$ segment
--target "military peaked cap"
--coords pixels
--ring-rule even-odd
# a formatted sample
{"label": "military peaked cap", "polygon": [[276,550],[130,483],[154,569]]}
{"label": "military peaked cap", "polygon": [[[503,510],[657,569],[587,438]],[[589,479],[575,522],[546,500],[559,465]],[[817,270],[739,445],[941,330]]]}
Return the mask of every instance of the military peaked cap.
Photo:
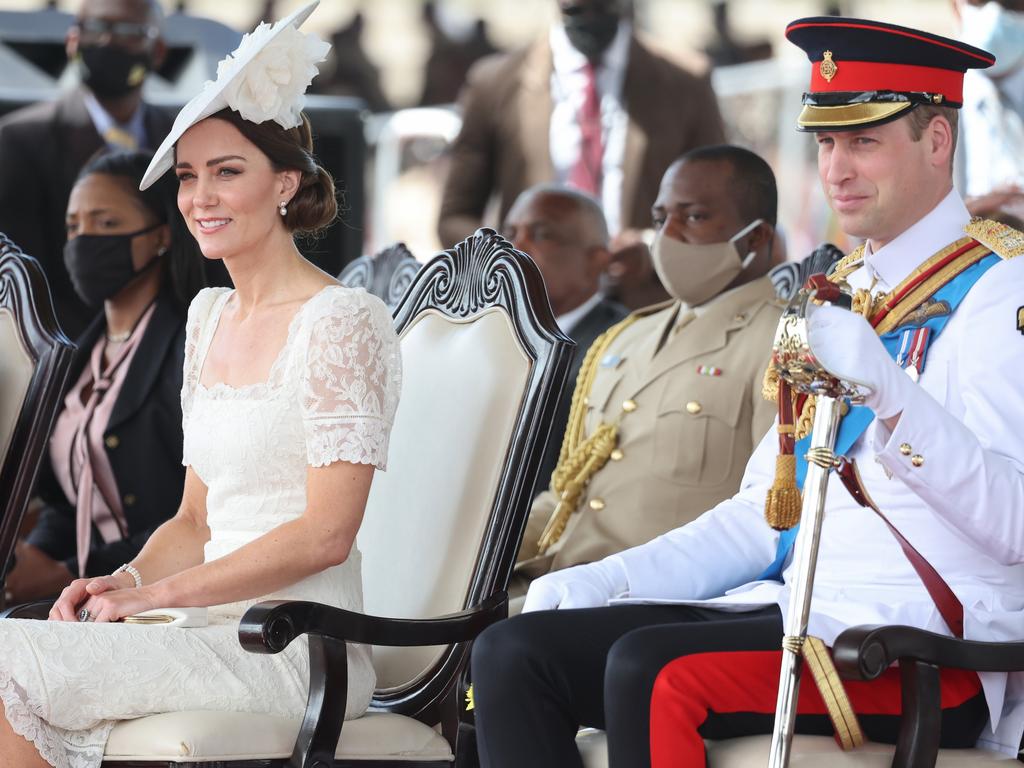
{"label": "military peaked cap", "polygon": [[995,61],[992,54],[961,42],[914,29],[871,20],[837,17],[810,17],[796,20],[788,25],[785,37],[805,51],[812,65],[810,87],[803,97],[803,109],[798,119],[798,128],[803,131],[852,130],[895,120],[922,104],[961,108],[964,75],[967,69],[990,67]]}

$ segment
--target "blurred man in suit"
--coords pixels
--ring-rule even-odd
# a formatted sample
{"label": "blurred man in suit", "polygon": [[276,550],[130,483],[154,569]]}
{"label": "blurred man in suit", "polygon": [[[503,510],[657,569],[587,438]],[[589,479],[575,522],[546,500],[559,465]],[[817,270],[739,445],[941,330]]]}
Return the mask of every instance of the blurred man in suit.
{"label": "blurred man in suit", "polygon": [[[497,198],[498,220],[503,222],[516,195],[534,184],[553,181],[572,185],[600,199],[612,237],[618,237],[625,231],[646,229],[661,178],[669,164],[689,149],[722,141],[723,131],[716,100],[707,78],[661,56],[639,40],[632,27],[630,0],[558,0],[562,19],[547,34],[525,50],[482,60],[471,70],[463,97],[463,128],[452,147],[449,172],[443,194],[439,224],[440,240],[448,247],[472,233],[481,224],[491,196]],[[646,248],[636,237],[621,240],[640,252],[649,265]]]}
{"label": "blurred man in suit", "polygon": [[506,219],[501,233],[517,247],[530,255],[540,268],[558,326],[578,344],[566,388],[552,424],[551,433],[534,492],[535,496],[548,487],[556,463],[571,404],[573,389],[584,356],[597,337],[628,314],[625,308],[604,298],[599,291],[599,279],[610,258],[607,226],[599,204],[590,196],[572,189],[543,183],[519,194]]}
{"label": "blurred man in suit", "polygon": [[773,172],[762,158],[740,147],[722,145],[692,150],[667,170],[651,215],[658,230],[652,250],[654,265],[674,300],[636,312],[598,339],[579,376],[563,452],[549,489],[535,498],[519,556],[512,592],[522,594],[529,581],[548,572],[596,560],[640,544],[689,521],[737,491],[748,458],[773,421],[776,406],[762,398],[762,380],[781,310],[770,277],[777,195]]}
{"label": "blurred man in suit", "polygon": [[170,129],[172,117],[142,102],[142,87],[148,73],[161,65],[166,52],[161,30],[164,15],[157,0],[83,0],[74,25],[68,30],[66,42],[67,57],[78,66],[82,84],[55,100],[20,109],[0,119],[0,230],[44,266],[61,326],[72,339],[79,335],[98,310],[86,307],[75,294],[63,263],[64,222],[69,193],[81,168],[98,150],[156,148]]}

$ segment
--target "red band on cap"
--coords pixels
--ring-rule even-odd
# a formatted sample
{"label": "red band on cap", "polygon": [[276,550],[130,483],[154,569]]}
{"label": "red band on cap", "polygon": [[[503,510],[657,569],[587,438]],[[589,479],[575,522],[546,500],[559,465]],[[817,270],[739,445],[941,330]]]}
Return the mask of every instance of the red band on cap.
{"label": "red band on cap", "polygon": [[820,62],[814,62],[812,66],[810,93],[834,92],[885,91],[939,93],[948,101],[962,103],[963,80],[964,74],[957,71],[923,66],[873,62],[845,61],[835,58],[836,71],[830,82],[822,76]]}

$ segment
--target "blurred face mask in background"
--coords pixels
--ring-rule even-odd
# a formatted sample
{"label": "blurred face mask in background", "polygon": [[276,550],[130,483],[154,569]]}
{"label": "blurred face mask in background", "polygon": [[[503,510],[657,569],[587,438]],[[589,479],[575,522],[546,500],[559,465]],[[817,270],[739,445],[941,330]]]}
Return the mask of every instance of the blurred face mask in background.
{"label": "blurred face mask in background", "polygon": [[132,257],[132,241],[136,237],[150,232],[165,224],[159,222],[151,226],[131,233],[110,235],[79,235],[65,244],[64,251],[64,261],[76,293],[87,305],[95,307],[114,296],[138,275],[158,260],[153,259],[137,272],[134,268]]}
{"label": "blurred face mask in background", "polygon": [[590,61],[595,62],[599,60],[614,38],[620,21],[619,16],[614,10],[607,8],[589,8],[572,13],[563,12],[563,23],[567,37],[572,45]]}
{"label": "blurred face mask in background", "polygon": [[763,219],[756,219],[725,242],[706,244],[687,243],[665,235],[663,230],[658,232],[652,245],[652,258],[655,269],[665,289],[673,296],[692,306],[698,306],[715,297],[724,289],[750,264],[757,253],[751,251],[741,258],[735,243],[762,223]]}
{"label": "blurred face mask in background", "polygon": [[1024,13],[1006,9],[997,2],[991,1],[981,6],[964,5],[961,9],[961,38],[964,42],[992,53],[997,60],[992,67],[980,71],[984,74],[996,77],[1012,72],[1024,64]]}
{"label": "blurred face mask in background", "polygon": [[90,45],[79,46],[79,67],[83,83],[99,98],[117,98],[141,87],[151,67],[151,54],[147,51],[131,51],[112,44],[104,45]]}

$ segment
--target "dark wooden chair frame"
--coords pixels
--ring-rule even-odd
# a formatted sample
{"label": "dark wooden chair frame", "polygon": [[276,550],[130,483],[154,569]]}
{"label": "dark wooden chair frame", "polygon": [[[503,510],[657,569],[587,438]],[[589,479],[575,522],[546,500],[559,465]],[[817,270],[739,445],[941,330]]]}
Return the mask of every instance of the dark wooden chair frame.
{"label": "dark wooden chair frame", "polygon": [[29,355],[35,364],[23,405],[6,454],[0,464],[0,609],[5,608],[3,584],[51,431],[59,410],[75,347],[66,337],[57,321],[47,281],[39,263],[25,254],[0,232],[0,306],[11,311]]}
{"label": "dark wooden chair frame", "polygon": [[[452,318],[469,318],[492,306],[505,308],[521,344],[532,363],[468,593],[464,612],[431,619],[401,619],[370,616],[315,603],[299,601],[269,601],[252,606],[241,619],[238,638],[247,651],[276,654],[299,636],[309,635],[310,689],[306,710],[291,758],[189,763],[200,768],[451,768],[451,761],[334,760],[343,725],[347,694],[347,641],[386,646],[450,646],[432,668],[405,687],[374,697],[371,707],[416,718],[430,725],[438,724],[460,763],[460,736],[468,730],[460,721],[460,701],[465,690],[471,641],[485,628],[507,616],[507,587],[527,520],[532,491],[559,398],[566,381],[575,344],[559,330],[551,310],[541,274],[531,259],[486,227],[453,248],[439,254],[420,270],[395,313],[395,326],[400,335],[421,312],[434,309]],[[51,603],[33,603],[5,612],[10,618],[43,618]],[[104,761],[105,768],[172,768],[179,763],[156,761]]]}
{"label": "dark wooden chair frame", "polygon": [[338,276],[339,281],[350,287],[363,287],[370,293],[382,299],[389,308],[395,309],[409,288],[422,265],[402,242],[398,242],[371,256],[366,255],[358,257],[347,265]]}

